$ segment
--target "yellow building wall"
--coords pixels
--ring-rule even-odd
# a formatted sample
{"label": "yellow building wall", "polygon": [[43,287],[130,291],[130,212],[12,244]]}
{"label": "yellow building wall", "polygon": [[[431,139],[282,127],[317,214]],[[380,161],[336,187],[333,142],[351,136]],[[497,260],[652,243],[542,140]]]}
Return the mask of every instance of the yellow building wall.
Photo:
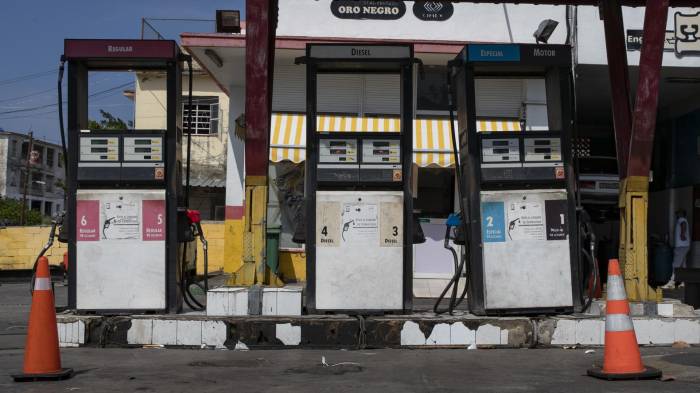
{"label": "yellow building wall", "polygon": [[[51,228],[50,226],[29,226],[25,227],[10,227],[0,228],[0,270],[8,270],[31,269],[38,254],[46,243],[48,239],[49,232]],[[53,247],[46,252],[50,264],[56,265],[62,262],[64,252],[67,252],[67,244],[60,243],[55,239]]]}
{"label": "yellow building wall", "polygon": [[[8,270],[31,269],[38,254],[47,241],[49,233],[50,226],[30,226],[26,227],[12,227],[0,228],[0,270]],[[203,222],[202,227],[208,243],[209,267],[209,272],[224,271],[224,222]],[[63,261],[63,253],[67,251],[67,244],[59,243],[56,239],[51,249],[45,254],[49,259],[50,264],[56,265]],[[198,251],[197,272],[201,275],[204,271],[204,262],[201,242],[197,241]]]}
{"label": "yellow building wall", "polygon": [[224,223],[224,272],[229,273],[234,273],[242,266],[244,219],[240,218],[241,219],[226,219]]}
{"label": "yellow building wall", "polygon": [[306,254],[302,251],[292,251],[280,250],[279,257],[279,270],[284,282],[299,282],[306,281]]}

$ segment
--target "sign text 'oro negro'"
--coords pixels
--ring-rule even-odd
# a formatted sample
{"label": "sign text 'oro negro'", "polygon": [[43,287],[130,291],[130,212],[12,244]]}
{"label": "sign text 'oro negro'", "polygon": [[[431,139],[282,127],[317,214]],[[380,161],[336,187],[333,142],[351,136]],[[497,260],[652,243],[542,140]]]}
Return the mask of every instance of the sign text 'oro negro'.
{"label": "sign text 'oro negro'", "polygon": [[406,13],[406,7],[403,1],[386,0],[382,1],[356,0],[335,0],[331,2],[331,10],[334,16],[343,19],[367,19],[392,20],[401,18]]}

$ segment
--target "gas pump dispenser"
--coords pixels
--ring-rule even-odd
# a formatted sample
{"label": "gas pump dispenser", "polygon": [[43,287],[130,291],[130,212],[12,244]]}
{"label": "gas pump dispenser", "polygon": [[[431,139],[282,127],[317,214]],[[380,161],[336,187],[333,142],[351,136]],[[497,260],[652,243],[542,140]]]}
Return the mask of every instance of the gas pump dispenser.
{"label": "gas pump dispenser", "polygon": [[[412,84],[413,48],[409,45],[342,45],[308,44],[306,50],[306,56],[296,60],[306,64],[307,89],[306,136],[306,240],[307,272],[306,305],[309,312],[333,311],[355,313],[403,312],[412,308],[412,200],[411,187],[412,141]],[[380,132],[319,132],[320,126],[317,122],[318,94],[318,75],[340,73],[398,74],[400,83],[400,115],[398,127]],[[372,118],[355,118],[357,127]]]}
{"label": "gas pump dispenser", "polygon": [[[574,177],[571,154],[572,125],[571,94],[571,47],[559,45],[496,44],[468,44],[451,64],[457,99],[462,197],[469,252],[469,304],[471,312],[481,315],[556,313],[581,311],[582,291],[576,219]],[[484,97],[494,98],[487,90],[494,80],[508,80],[521,86],[522,100],[518,119],[509,131],[499,131],[483,118]],[[489,118],[495,118],[492,104]]]}
{"label": "gas pump dispenser", "polygon": [[[68,142],[67,222],[69,267],[69,308],[91,312],[178,312],[182,307],[183,294],[182,279],[190,268],[180,263],[182,253],[193,234],[188,231],[189,223],[182,183],[182,115],[181,95],[182,63],[190,57],[181,53],[176,41],[156,40],[80,40],[66,39],[63,60],[68,63],[68,115],[67,120]],[[88,130],[88,71],[159,71],[166,73],[166,128],[153,130]]]}

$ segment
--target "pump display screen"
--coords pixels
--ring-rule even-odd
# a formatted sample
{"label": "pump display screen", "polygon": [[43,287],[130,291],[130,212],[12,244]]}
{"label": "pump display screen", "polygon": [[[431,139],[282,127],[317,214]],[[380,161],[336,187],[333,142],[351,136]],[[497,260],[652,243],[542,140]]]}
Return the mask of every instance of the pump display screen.
{"label": "pump display screen", "polygon": [[351,139],[321,139],[319,142],[319,163],[357,163],[357,140]]}
{"label": "pump display screen", "polygon": [[150,137],[124,137],[124,161],[161,161],[163,156],[163,142],[162,137],[148,136]]}
{"label": "pump display screen", "polygon": [[561,142],[560,138],[525,138],[524,144],[525,146],[525,162],[541,161],[548,162],[559,162],[562,160],[561,149]]}
{"label": "pump display screen", "polygon": [[400,141],[397,139],[392,139],[388,140],[363,140],[362,163],[400,163]]}
{"label": "pump display screen", "polygon": [[79,160],[82,162],[92,162],[96,161],[109,162],[115,162],[119,160],[119,137],[105,137],[97,138],[84,136],[80,136],[80,151]]}

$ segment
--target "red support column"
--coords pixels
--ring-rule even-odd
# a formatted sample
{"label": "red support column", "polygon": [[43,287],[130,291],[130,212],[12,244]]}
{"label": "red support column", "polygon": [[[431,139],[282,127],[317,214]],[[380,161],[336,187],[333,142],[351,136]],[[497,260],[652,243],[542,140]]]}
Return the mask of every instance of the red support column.
{"label": "red support column", "polygon": [[246,176],[267,176],[268,160],[269,130],[271,118],[272,86],[272,80],[274,68],[275,33],[277,21],[277,0],[246,0],[246,88],[245,111],[246,123],[245,170]]}
{"label": "red support column", "polygon": [[620,0],[607,0],[602,2],[600,8],[603,15],[609,74],[611,87],[613,119],[616,143],[619,172],[622,179],[626,176],[632,120],[631,94],[624,27]]}
{"label": "red support column", "polygon": [[234,273],[227,283],[231,285],[251,286],[257,284],[280,286],[284,284],[275,273],[266,266],[266,219],[268,196],[269,132],[271,120],[272,91],[277,13],[277,0],[246,0],[246,88],[245,111],[246,122],[245,143],[245,186],[243,244],[243,263],[240,269]]}
{"label": "red support column", "polygon": [[669,4],[669,0],[647,0],[645,15],[643,39],[640,59],[639,74],[631,138],[629,149],[629,162],[626,173],[628,177],[633,176],[639,176],[648,177],[650,168],[658,106],[659,86],[663,55],[663,51]]}

